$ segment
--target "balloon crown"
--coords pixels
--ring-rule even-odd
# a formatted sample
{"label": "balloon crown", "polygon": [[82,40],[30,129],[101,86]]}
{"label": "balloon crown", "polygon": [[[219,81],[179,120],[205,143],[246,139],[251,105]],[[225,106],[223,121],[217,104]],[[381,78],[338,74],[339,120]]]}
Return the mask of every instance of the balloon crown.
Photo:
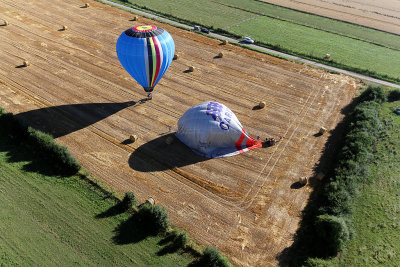
{"label": "balloon crown", "polygon": [[162,29],[152,25],[138,25],[140,26],[136,26],[125,31],[125,34],[131,37],[140,38],[145,38],[154,37],[162,34],[165,31]]}
{"label": "balloon crown", "polygon": [[140,26],[136,26],[132,28],[134,30],[132,31],[139,32],[149,32],[154,30],[158,28],[157,27],[152,25],[138,25]]}

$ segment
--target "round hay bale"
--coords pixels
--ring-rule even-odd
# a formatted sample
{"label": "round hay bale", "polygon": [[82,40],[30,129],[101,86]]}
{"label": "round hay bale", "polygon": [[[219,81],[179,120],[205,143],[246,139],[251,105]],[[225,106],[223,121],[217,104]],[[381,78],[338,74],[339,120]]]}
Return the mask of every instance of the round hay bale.
{"label": "round hay bale", "polygon": [[323,135],[327,130],[326,128],[322,127],[321,127],[319,131],[319,134]]}
{"label": "round hay bale", "polygon": [[177,60],[179,58],[178,54],[174,54],[173,60]]}
{"label": "round hay bale", "polygon": [[323,172],[319,172],[316,176],[317,179],[321,181],[324,177],[324,173]]}
{"label": "round hay bale", "polygon": [[23,66],[26,67],[31,65],[31,63],[29,61],[25,60],[24,59]]}
{"label": "round hay bale", "polygon": [[149,197],[146,201],[146,203],[148,203],[152,205],[155,205],[155,201],[153,197]]}
{"label": "round hay bale", "polygon": [[173,135],[172,137],[171,135],[167,137],[165,141],[166,144],[168,145],[172,144],[174,140]]}
{"label": "round hay bale", "polygon": [[261,108],[264,108],[266,106],[266,102],[265,101],[261,101],[259,104],[260,109]]}
{"label": "round hay bale", "polygon": [[189,66],[189,69],[187,69],[191,72],[194,72],[195,71],[195,67],[193,66]]}
{"label": "round hay bale", "polygon": [[228,41],[227,40],[223,40],[222,43],[222,45],[227,45],[228,43]]}
{"label": "round hay bale", "polygon": [[223,57],[223,53],[221,51],[218,55],[219,58],[222,58]]}
{"label": "round hay bale", "polygon": [[84,7],[87,8],[90,6],[89,3],[85,3]]}
{"label": "round hay bale", "polygon": [[299,178],[299,181],[298,182],[302,185],[306,185],[308,180],[307,177],[303,177]]}
{"label": "round hay bale", "polygon": [[136,142],[138,140],[138,136],[136,135],[130,135],[129,139],[133,142]]}
{"label": "round hay bale", "polygon": [[67,30],[69,28],[67,26],[63,25],[62,28],[63,31]]}
{"label": "round hay bale", "polygon": [[9,22],[6,20],[4,20],[4,24],[2,25],[7,26],[9,25]]}
{"label": "round hay bale", "polygon": [[134,16],[133,19],[133,21],[138,21],[139,19],[139,17],[138,16]]}

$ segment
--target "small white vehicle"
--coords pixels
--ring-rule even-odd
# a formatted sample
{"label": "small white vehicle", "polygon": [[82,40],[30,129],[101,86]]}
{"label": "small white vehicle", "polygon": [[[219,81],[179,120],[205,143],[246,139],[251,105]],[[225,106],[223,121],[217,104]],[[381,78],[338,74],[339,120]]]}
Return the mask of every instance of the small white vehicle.
{"label": "small white vehicle", "polygon": [[253,44],[254,42],[254,40],[252,38],[248,37],[244,37],[243,40],[244,43]]}
{"label": "small white vehicle", "polygon": [[195,25],[193,29],[196,31],[200,31],[200,26]]}

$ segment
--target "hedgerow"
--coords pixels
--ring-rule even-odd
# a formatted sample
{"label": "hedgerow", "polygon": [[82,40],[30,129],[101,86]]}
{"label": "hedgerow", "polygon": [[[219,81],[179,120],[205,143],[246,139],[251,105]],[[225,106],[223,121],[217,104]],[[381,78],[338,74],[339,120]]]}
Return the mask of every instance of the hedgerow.
{"label": "hedgerow", "polygon": [[69,152],[67,148],[56,143],[51,136],[26,125],[25,123],[18,119],[11,113],[5,113],[3,109],[0,110],[0,125],[8,130],[13,140],[19,143],[23,141],[30,146],[33,151],[41,155],[47,163],[51,164],[48,168],[54,169],[58,174],[67,175],[72,175],[77,173],[81,169],[81,165],[77,161]]}
{"label": "hedgerow", "polygon": [[351,236],[352,230],[350,218],[352,206],[352,201],[362,184],[372,182],[367,179],[369,175],[369,166],[373,158],[373,149],[378,139],[382,133],[383,126],[379,116],[380,103],[386,100],[386,95],[381,87],[376,87],[370,86],[358,97],[355,100],[356,105],[347,119],[347,131],[335,169],[333,174],[323,187],[321,198],[321,205],[315,219],[314,224],[316,232],[317,256],[321,257],[334,256],[341,250],[343,245]]}

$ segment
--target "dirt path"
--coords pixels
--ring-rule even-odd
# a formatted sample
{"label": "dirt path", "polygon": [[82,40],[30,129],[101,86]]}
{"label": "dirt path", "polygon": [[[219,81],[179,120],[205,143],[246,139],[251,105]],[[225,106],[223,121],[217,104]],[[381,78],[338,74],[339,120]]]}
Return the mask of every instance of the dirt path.
{"label": "dirt path", "polygon": [[[246,266],[277,265],[276,255],[292,243],[292,237],[298,226],[300,214],[312,189],[308,186],[295,190],[292,186],[301,176],[313,176],[313,166],[317,164],[328,136],[313,137],[321,126],[331,129],[342,119],[341,109],[351,100],[359,86],[355,80],[342,75],[334,75],[305,66],[248,51],[232,45],[222,46],[215,40],[141,18],[140,24],[153,24],[161,26],[172,34],[180,59],[174,61],[164,77],[156,87],[153,100],[143,105],[137,102],[145,96],[144,90],[121,68],[115,53],[115,43],[120,33],[134,24],[130,13],[95,2],[90,2],[90,8],[81,8],[84,2],[74,0],[58,1],[40,0],[26,1],[2,0],[0,13],[11,25],[0,27],[0,106],[26,120],[39,129],[52,133],[62,145],[66,145],[82,164],[104,183],[119,192],[134,191],[141,202],[152,196],[167,209],[174,224],[184,229],[201,244],[216,246],[237,265]],[[170,146],[165,144],[169,126],[176,127],[177,120],[190,107],[207,100],[219,101],[229,107],[237,116],[247,131],[253,136],[285,138],[272,148],[260,148],[232,158],[206,160],[197,156],[177,140]],[[124,143],[131,133],[140,136],[138,143],[130,144]],[[266,101],[267,107],[260,110],[252,110],[262,100]],[[25,58],[33,64],[26,68],[20,67]],[[197,68],[194,73],[184,73],[191,64]],[[214,58],[221,51],[225,52],[223,58]],[[67,25],[69,30],[59,31],[63,25]]]}
{"label": "dirt path", "polygon": [[372,0],[321,0],[259,0],[265,2],[306,12],[353,23],[393,33],[400,35],[400,0],[384,0],[379,2]]}

